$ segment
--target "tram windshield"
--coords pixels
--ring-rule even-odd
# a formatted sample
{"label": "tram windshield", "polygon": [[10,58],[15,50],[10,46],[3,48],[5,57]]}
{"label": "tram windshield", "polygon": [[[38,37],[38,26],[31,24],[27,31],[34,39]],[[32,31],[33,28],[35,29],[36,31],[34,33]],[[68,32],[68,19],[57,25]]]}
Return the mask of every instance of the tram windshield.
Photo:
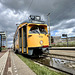
{"label": "tram windshield", "polygon": [[47,34],[47,33],[43,26],[34,26],[30,29],[29,33],[32,34],[38,34],[36,33],[41,34],[39,33],[43,34]]}

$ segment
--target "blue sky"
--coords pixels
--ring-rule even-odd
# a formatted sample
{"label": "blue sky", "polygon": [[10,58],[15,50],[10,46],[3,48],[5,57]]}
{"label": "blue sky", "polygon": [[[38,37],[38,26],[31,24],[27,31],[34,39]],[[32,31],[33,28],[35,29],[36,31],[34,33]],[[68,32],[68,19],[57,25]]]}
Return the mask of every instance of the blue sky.
{"label": "blue sky", "polygon": [[55,31],[51,31],[51,36],[55,36],[55,34],[59,31],[57,30],[53,30]]}
{"label": "blue sky", "polygon": [[[66,38],[64,37],[62,35],[63,34],[67,34],[68,37],[75,37],[75,35],[70,34],[66,33],[62,33],[61,35],[58,35],[57,36],[61,36],[61,38]],[[51,31],[51,36],[56,36],[56,34],[57,33],[61,32],[57,30],[53,30],[55,31]]]}

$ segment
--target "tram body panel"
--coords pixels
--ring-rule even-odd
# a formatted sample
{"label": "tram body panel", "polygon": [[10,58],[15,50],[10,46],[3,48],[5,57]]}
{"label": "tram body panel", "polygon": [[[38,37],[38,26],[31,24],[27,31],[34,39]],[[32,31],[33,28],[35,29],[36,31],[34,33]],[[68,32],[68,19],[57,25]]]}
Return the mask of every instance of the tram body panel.
{"label": "tram body panel", "polygon": [[[49,46],[48,40],[48,36],[44,34],[31,34],[33,35],[29,35],[28,38],[28,47],[41,47],[47,45]],[[42,40],[42,44],[41,42]]]}

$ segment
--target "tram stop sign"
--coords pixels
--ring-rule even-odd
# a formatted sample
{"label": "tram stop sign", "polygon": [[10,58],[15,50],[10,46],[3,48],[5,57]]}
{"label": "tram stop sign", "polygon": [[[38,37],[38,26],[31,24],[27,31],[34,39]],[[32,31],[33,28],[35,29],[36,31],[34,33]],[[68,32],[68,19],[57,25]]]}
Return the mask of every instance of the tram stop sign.
{"label": "tram stop sign", "polygon": [[67,34],[62,34],[63,37],[67,37]]}

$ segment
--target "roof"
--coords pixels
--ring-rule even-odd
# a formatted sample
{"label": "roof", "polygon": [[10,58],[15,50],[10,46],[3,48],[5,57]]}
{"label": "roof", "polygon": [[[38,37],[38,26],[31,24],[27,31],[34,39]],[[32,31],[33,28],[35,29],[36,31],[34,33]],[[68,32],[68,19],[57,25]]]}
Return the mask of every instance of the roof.
{"label": "roof", "polygon": [[45,24],[45,22],[43,21],[31,20],[26,20],[24,21],[20,24],[27,23],[36,23],[41,24]]}

